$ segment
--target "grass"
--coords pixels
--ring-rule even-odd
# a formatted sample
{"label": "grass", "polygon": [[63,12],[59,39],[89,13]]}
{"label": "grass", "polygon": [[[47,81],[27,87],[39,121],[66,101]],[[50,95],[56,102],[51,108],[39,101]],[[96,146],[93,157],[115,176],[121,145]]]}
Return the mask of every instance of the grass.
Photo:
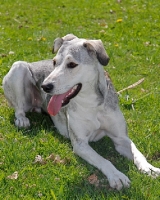
{"label": "grass", "polygon": [[[127,122],[130,137],[151,163],[158,167],[160,163],[160,78],[160,28],[159,1],[135,0],[131,1],[123,0],[120,3],[115,0],[108,1],[94,0],[71,1],[67,0],[41,1],[17,0],[15,1],[8,0],[1,2],[0,11],[0,83],[14,61],[20,60],[33,61],[52,58],[51,50],[54,38],[63,36],[68,33],[73,33],[79,37],[97,39],[102,40],[111,59],[107,69],[117,90],[119,90],[135,82],[144,77],[145,81],[134,89],[123,92],[119,98],[121,107]],[[2,87],[0,87],[0,180],[0,199],[10,200],[18,199],[33,200],[31,199],[78,200],[87,200],[91,199],[100,200],[106,199],[125,200],[155,200],[160,198],[159,182],[159,178],[153,179],[139,172],[130,160],[129,161],[121,156],[114,150],[112,142],[106,138],[94,144],[91,144],[96,151],[105,157],[111,160],[117,168],[128,176],[132,182],[131,187],[118,192],[109,189],[107,181],[99,187],[89,184],[88,177],[92,174],[96,174],[100,180],[104,180],[105,176],[73,153],[70,141],[59,135],[48,117],[36,114],[27,114],[32,122],[32,127],[26,130],[24,129],[18,130],[14,125],[14,113],[13,109],[9,108],[4,96]],[[61,159],[67,159],[67,163],[62,163],[58,162],[53,164],[52,160],[45,159],[53,153],[60,156]],[[34,163],[35,156],[40,155],[47,162],[43,163]],[[18,172],[18,179],[13,179],[7,178],[16,171]]]}

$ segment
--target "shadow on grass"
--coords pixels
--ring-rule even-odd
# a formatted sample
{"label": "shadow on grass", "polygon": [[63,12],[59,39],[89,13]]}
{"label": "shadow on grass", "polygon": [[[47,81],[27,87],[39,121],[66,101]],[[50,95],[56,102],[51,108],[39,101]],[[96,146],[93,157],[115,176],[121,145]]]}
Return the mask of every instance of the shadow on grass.
{"label": "shadow on grass", "polygon": [[82,181],[81,183],[77,184],[70,184],[68,185],[68,189],[65,193],[65,194],[66,195],[61,197],[65,200],[71,199],[78,200],[80,199],[83,200],[87,199],[86,200],[92,199],[90,200],[97,200],[116,199],[120,199],[118,200],[127,199],[146,199],[140,190],[136,191],[134,191],[134,198],[133,195],[133,190],[132,188],[126,189],[122,189],[121,191],[117,191],[112,189],[108,189],[108,187],[99,188],[94,186],[88,185],[88,183]]}
{"label": "shadow on grass", "polygon": [[[28,112],[27,114],[26,112],[26,116],[30,121],[31,126],[27,128],[17,128],[18,131],[21,131],[23,135],[30,137],[34,137],[38,135],[41,128],[42,129],[43,129],[47,131],[51,131],[52,130],[53,132],[56,131],[56,128],[55,128],[53,123],[49,115],[45,113]],[[10,119],[10,123],[12,123],[13,125],[15,118],[13,114]]]}
{"label": "shadow on grass", "polygon": [[[116,195],[116,199],[129,199],[133,193],[133,189],[124,189],[120,192],[110,189],[109,185],[105,176],[99,171],[94,167],[90,165],[85,161],[77,156],[76,155],[76,159],[79,165],[83,165],[87,168],[88,175],[78,177],[78,176],[73,179],[67,179],[64,185],[62,190],[56,191],[55,195],[57,198],[61,198],[65,200],[72,199],[76,200],[77,199],[96,199],[96,200],[100,199],[102,200],[107,198],[114,198]],[[70,144],[70,141],[65,138],[59,134],[54,125],[51,119],[48,115],[44,114],[32,113],[27,113],[27,117],[31,120],[31,127],[28,129],[20,129],[23,135],[30,137],[36,137],[41,129],[45,130],[47,132],[53,132],[52,136],[62,143],[66,142]],[[129,167],[129,161],[125,158],[117,153],[114,147],[113,141],[106,137],[95,143],[90,143],[91,147],[98,153],[105,158],[112,162],[115,167],[123,173],[127,175],[129,170],[128,165]],[[92,185],[88,182],[88,177],[93,174],[97,174],[98,180],[106,180],[98,186]],[[135,190],[134,194],[137,199],[144,199],[143,194],[140,193],[140,191],[136,192]],[[11,115],[11,120],[13,124],[14,117]],[[50,193],[52,197],[52,190],[51,188]],[[72,147],[71,150],[72,152]]]}

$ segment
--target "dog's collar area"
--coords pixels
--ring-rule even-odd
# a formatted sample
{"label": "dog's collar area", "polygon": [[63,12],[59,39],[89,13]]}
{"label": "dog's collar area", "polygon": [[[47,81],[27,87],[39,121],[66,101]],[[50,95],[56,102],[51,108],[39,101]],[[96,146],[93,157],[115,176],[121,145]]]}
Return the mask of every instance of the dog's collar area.
{"label": "dog's collar area", "polygon": [[82,87],[82,85],[80,82],[79,84],[75,85],[69,92],[62,101],[62,107],[66,105],[70,102],[70,99],[74,98],[76,95],[77,97],[77,95],[80,91]]}

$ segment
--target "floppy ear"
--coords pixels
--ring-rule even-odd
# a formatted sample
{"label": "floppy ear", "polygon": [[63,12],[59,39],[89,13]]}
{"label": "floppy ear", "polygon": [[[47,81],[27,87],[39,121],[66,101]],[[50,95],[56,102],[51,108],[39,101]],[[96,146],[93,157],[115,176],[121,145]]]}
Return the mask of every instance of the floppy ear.
{"label": "floppy ear", "polygon": [[61,38],[57,38],[54,40],[54,44],[52,50],[52,52],[53,54],[59,50],[59,49],[62,45],[64,41],[69,41],[74,39],[77,38],[75,35],[71,34],[67,34],[67,35]]}
{"label": "floppy ear", "polygon": [[58,51],[58,50],[61,46],[63,43],[63,39],[61,38],[57,38],[54,40],[53,49],[52,47],[52,52],[53,54]]}
{"label": "floppy ear", "polygon": [[109,59],[108,55],[107,55],[102,42],[100,41],[102,40],[89,40],[85,42],[84,42],[83,46],[86,48],[87,48],[88,53],[92,56],[95,56],[98,60],[100,64],[102,64],[100,65],[98,65],[97,64],[98,76],[98,86],[99,90],[103,97],[105,100],[105,98],[107,94],[108,89],[107,88],[107,84],[104,70],[102,66],[100,66],[102,65],[104,66],[108,65]]}
{"label": "floppy ear", "polygon": [[101,65],[106,66],[108,64],[109,60],[109,59],[108,55],[107,55],[102,42],[101,40],[88,40],[83,44],[91,54],[92,51],[92,53],[95,52],[96,54],[96,56]]}
{"label": "floppy ear", "polygon": [[64,41],[69,41],[74,39],[78,37],[72,34],[68,34],[62,38]]}

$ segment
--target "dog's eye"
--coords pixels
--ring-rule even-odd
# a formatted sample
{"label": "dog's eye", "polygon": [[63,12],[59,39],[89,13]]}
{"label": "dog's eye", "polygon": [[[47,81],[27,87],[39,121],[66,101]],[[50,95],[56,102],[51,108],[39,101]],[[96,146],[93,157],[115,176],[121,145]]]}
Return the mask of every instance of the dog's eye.
{"label": "dog's eye", "polygon": [[53,60],[53,64],[55,67],[56,63],[56,60]]}
{"label": "dog's eye", "polygon": [[71,62],[67,64],[67,67],[70,68],[74,68],[79,65],[73,62]]}

